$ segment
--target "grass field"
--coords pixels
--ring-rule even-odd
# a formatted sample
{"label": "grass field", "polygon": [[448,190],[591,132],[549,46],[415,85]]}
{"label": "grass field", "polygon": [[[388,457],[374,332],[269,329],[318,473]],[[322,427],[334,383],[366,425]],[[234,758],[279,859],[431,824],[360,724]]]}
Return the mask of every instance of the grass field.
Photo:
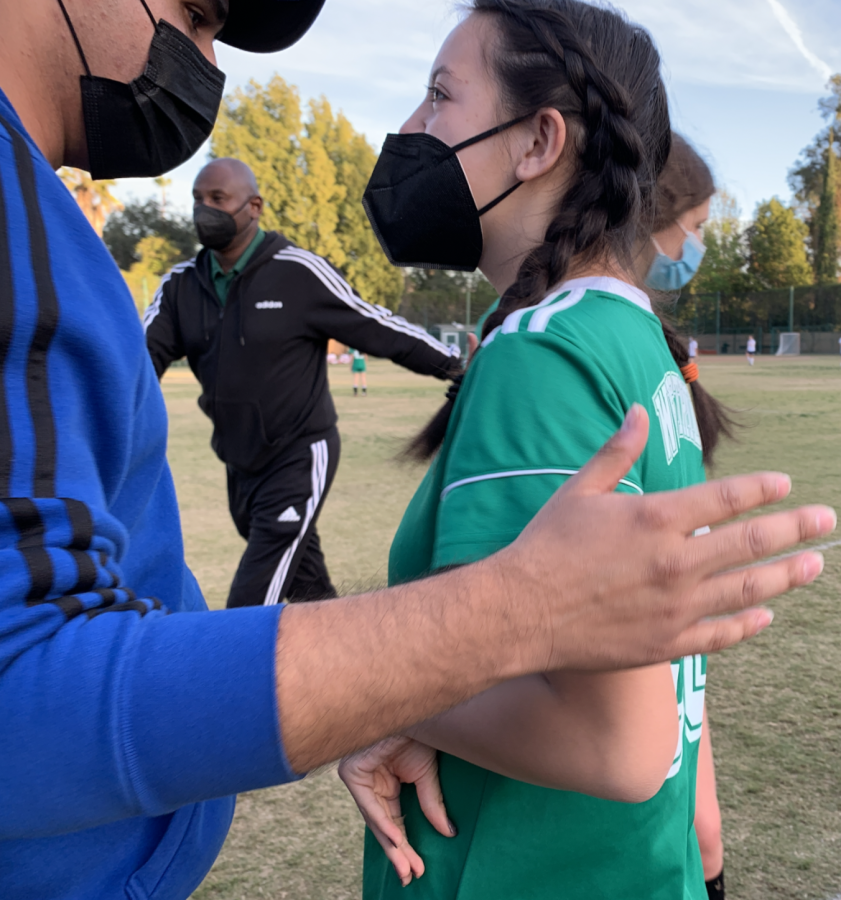
{"label": "grass field", "polygon": [[[778,615],[770,632],[746,647],[723,654],[711,661],[708,697],[724,817],[728,896],[737,900],[825,900],[841,895],[841,623],[841,550],[828,551],[826,571],[819,583],[773,604]],[[370,396],[351,398],[349,373],[344,368],[331,372],[343,439],[343,460],[319,525],[333,578],[346,590],[384,583],[390,538],[423,471],[392,461],[401,443],[442,400],[442,384],[404,372],[389,363],[374,362],[369,369]],[[295,785],[242,796],[228,843],[194,900],[341,900],[360,896],[362,827],[348,797],[331,769]],[[787,470],[795,480],[791,503],[824,502],[841,508],[841,369],[838,358],[759,359],[752,370],[739,358],[701,359],[702,377],[709,390],[743,412],[746,427],[738,444],[724,447],[716,474],[766,468]],[[210,425],[196,407],[197,387],[183,369],[163,382],[171,421],[170,454],[183,515],[187,556],[212,606],[222,606],[243,545],[230,522],[226,506],[224,469],[209,450]]]}

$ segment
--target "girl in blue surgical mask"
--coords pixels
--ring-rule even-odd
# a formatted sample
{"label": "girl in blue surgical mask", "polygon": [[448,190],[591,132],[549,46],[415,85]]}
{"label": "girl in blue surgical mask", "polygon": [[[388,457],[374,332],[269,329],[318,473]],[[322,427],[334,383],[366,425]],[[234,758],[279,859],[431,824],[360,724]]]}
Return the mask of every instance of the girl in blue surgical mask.
{"label": "girl in blue surgical mask", "polygon": [[[702,228],[709,216],[711,199],[716,190],[713,177],[707,164],[684,138],[673,132],[670,152],[665,167],[658,180],[653,235],[639,256],[637,273],[644,276],[645,284],[652,292],[669,292],[681,290],[696,275],[705,251],[702,239]],[[695,827],[703,862],[704,876],[710,900],[724,899],[723,846],[721,831],[721,817],[717,796],[710,732],[705,711],[698,760],[695,817]],[[674,329],[664,320],[664,334],[676,357],[681,353],[686,354],[688,366],[694,363]],[[707,394],[700,395],[698,383],[693,381],[693,397],[695,404],[706,402]],[[692,377],[698,378],[696,368]]]}
{"label": "girl in blue surgical mask", "polygon": [[666,167],[658,180],[656,216],[652,236],[640,255],[640,266],[646,286],[653,291],[665,292],[678,291],[687,285],[698,271],[705,253],[705,248],[702,238],[702,228],[709,216],[711,199],[716,189],[709,167],[683,137],[673,133],[672,146]]}

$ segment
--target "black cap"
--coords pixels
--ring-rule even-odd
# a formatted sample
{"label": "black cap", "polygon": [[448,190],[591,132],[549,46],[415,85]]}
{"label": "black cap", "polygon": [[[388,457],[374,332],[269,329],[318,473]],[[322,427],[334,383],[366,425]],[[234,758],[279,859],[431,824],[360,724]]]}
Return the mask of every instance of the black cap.
{"label": "black cap", "polygon": [[230,0],[229,12],[225,25],[218,38],[221,42],[249,52],[267,53],[286,49],[296,42],[305,34],[317,17],[326,0]]}

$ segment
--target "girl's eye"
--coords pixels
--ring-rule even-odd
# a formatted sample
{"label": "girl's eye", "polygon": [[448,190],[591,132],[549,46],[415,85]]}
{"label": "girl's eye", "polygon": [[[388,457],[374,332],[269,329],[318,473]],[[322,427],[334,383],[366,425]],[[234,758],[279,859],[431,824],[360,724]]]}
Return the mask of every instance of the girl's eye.
{"label": "girl's eye", "polygon": [[431,85],[427,87],[428,99],[434,103],[444,99],[446,99],[446,97],[442,91],[435,85]]}
{"label": "girl's eye", "polygon": [[193,28],[195,32],[206,23],[206,19],[202,12],[194,8],[189,8],[188,13]]}

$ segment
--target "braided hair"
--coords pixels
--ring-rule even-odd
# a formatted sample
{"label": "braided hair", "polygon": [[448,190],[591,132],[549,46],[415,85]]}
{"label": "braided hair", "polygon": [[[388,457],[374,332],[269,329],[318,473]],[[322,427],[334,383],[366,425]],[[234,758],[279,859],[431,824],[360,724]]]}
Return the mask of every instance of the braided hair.
{"label": "braided hair", "polygon": [[[512,285],[502,295],[498,309],[485,321],[483,338],[515,310],[537,304],[575,268],[597,261],[618,261],[631,269],[635,247],[650,236],[655,212],[655,186],[669,154],[671,135],[667,98],[660,74],[660,57],[647,31],[630,23],[616,11],[574,0],[471,0],[470,11],[492,19],[498,39],[485,49],[487,65],[499,84],[506,115],[510,118],[550,106],[563,114],[567,126],[570,181],[542,241],[526,256]],[[450,399],[406,450],[410,457],[428,458],[442,442],[453,404]]]}

